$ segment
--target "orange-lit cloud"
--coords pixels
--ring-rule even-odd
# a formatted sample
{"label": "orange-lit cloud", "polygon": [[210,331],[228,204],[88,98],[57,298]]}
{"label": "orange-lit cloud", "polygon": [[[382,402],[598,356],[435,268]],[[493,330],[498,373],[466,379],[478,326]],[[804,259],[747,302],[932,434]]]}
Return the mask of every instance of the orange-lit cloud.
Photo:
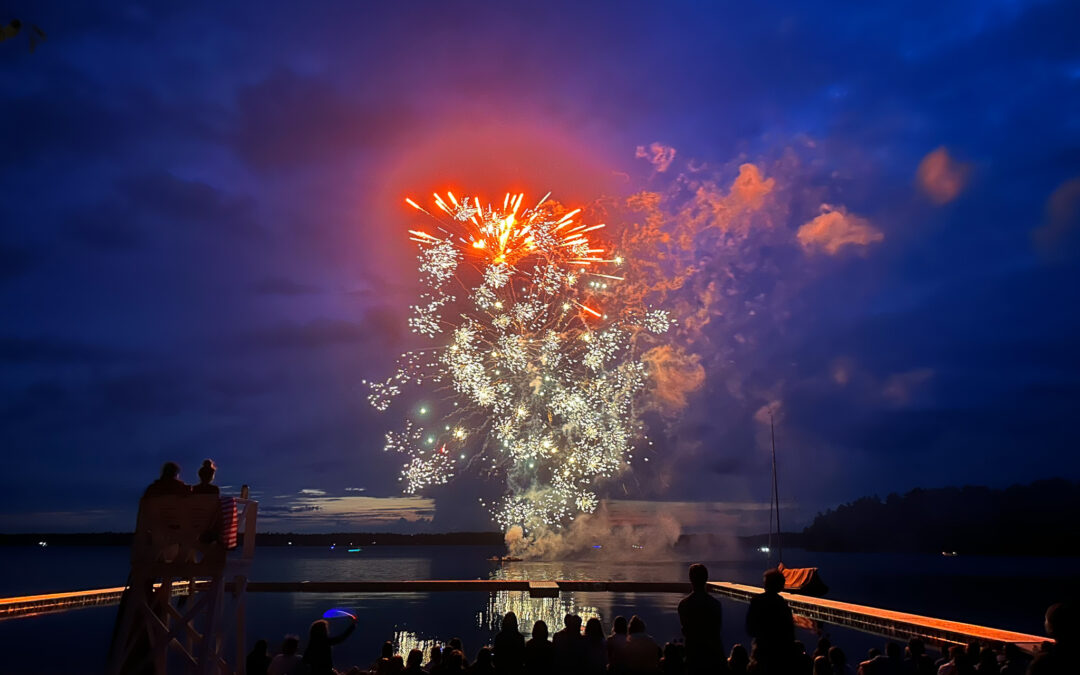
{"label": "orange-lit cloud", "polygon": [[[677,180],[681,188],[674,192],[640,192],[611,207],[602,217],[607,221],[624,223],[622,238],[616,247],[627,259],[627,278],[634,281],[622,288],[623,297],[630,304],[662,304],[679,318],[677,333],[690,344],[700,339],[703,329],[717,316],[725,312],[733,296],[734,266],[745,265],[748,254],[753,256],[751,238],[768,240],[778,235],[781,228],[774,228],[775,215],[787,208],[774,202],[776,179],[766,177],[755,164],[745,163],[739,167],[737,176],[727,186],[710,177]],[[661,408],[668,409],[684,405],[677,394],[664,399]],[[671,358],[685,356],[658,352],[653,357],[658,367]],[[665,385],[657,393],[678,391]],[[705,256],[712,260],[707,268],[702,266]]]}
{"label": "orange-lit cloud", "polygon": [[884,239],[884,234],[873,226],[865,219],[848,213],[844,207],[834,207],[824,203],[821,207],[821,214],[800,227],[797,232],[797,239],[806,251],[823,251],[830,255],[836,255],[843,248],[847,246],[865,247]]}
{"label": "orange-lit cloud", "polygon": [[934,376],[935,372],[932,368],[921,368],[910,371],[891,375],[886,381],[881,395],[894,405],[901,406],[908,404],[920,388]]}
{"label": "orange-lit cloud", "polygon": [[853,364],[849,359],[840,357],[834,360],[831,366],[830,373],[831,379],[837,384],[841,386],[845,386],[851,381],[853,373]]}
{"label": "orange-lit cloud", "polygon": [[659,345],[644,353],[642,359],[648,368],[651,379],[651,400],[663,414],[675,414],[684,409],[688,402],[688,395],[701,387],[705,380],[705,372],[699,355],[687,353],[682,347],[671,345]]}
{"label": "orange-lit cloud", "polygon": [[950,156],[946,148],[942,146],[930,152],[921,160],[916,173],[917,183],[924,193],[933,201],[938,204],[943,204],[953,201],[965,187],[970,173],[970,165],[958,161]]}
{"label": "orange-lit cloud", "polygon": [[754,415],[754,420],[761,424],[768,424],[771,422],[778,422],[782,421],[783,413],[783,402],[780,399],[772,400],[759,408]]}
{"label": "orange-lit cloud", "polygon": [[590,139],[540,121],[520,119],[511,122],[495,119],[481,121],[471,118],[447,121],[434,130],[417,135],[383,170],[380,176],[382,194],[393,195],[390,201],[396,208],[407,194],[427,195],[452,189],[457,194],[465,194],[501,200],[505,192],[525,192],[538,198],[550,189],[553,198],[565,203],[588,202],[603,194],[618,194],[622,182],[612,169],[620,166],[618,161],[590,143]]}
{"label": "orange-lit cloud", "polygon": [[1057,187],[1047,200],[1044,223],[1034,230],[1033,234],[1036,244],[1044,254],[1053,257],[1060,255],[1078,243],[1080,236],[1080,176],[1066,181]]}
{"label": "orange-lit cloud", "polygon": [[[752,223],[742,216],[761,211],[765,205],[766,198],[773,192],[776,183],[774,178],[765,179],[757,165],[746,163],[739,166],[739,172],[729,189],[725,190],[712,181],[704,181],[698,185],[692,207],[681,212],[677,228],[685,233],[681,241],[686,247],[691,244],[686,235],[693,236],[703,229],[714,228],[735,234],[742,238],[748,237]],[[770,222],[755,221],[762,226],[771,226]]]}
{"label": "orange-lit cloud", "polygon": [[647,159],[655,168],[656,172],[664,172],[669,168],[675,157],[676,153],[675,148],[654,142],[647,147],[639,145],[636,149],[635,157]]}

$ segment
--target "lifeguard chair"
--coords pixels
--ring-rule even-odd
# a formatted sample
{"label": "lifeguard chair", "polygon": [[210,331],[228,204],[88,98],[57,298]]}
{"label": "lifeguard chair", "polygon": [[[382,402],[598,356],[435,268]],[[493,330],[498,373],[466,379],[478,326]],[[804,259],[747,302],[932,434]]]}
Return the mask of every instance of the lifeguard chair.
{"label": "lifeguard chair", "polygon": [[[202,675],[243,673],[244,666],[245,630],[245,590],[255,545],[257,501],[201,493],[146,497],[140,503],[131,557],[131,572],[115,624],[107,671],[111,675],[180,672]],[[223,643],[231,623],[235,625],[236,659],[232,667],[222,654]],[[231,585],[233,601],[228,622],[224,616],[226,584]],[[243,546],[237,551],[238,533],[243,533]]]}

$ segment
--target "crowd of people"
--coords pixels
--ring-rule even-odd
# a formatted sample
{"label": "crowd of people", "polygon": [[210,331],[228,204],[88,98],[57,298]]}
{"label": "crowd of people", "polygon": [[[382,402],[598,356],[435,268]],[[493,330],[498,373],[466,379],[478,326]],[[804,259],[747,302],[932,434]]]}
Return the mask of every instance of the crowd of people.
{"label": "crowd of people", "polygon": [[507,612],[491,645],[481,647],[470,662],[460,638],[451,639],[445,646],[433,646],[427,654],[416,648],[404,656],[396,654],[392,642],[384,643],[379,657],[370,666],[334,670],[331,648],[347,638],[356,627],[356,618],[341,634],[331,637],[327,620],[314,621],[302,655],[298,636],[286,636],[277,655],[270,656],[265,639],[257,642],[246,662],[246,675],[445,675],[453,672],[480,675],[598,675],[609,672],[622,675],[718,673],[768,675],[1014,675],[1080,675],[1080,644],[1076,606],[1067,602],[1052,606],[1046,614],[1046,631],[1054,641],[1045,643],[1034,656],[1009,643],[1002,649],[976,643],[940,647],[937,659],[917,637],[909,640],[905,648],[890,640],[882,650],[871,649],[863,662],[853,662],[824,636],[811,654],[796,637],[792,612],[783,596],[784,576],[775,568],[764,573],[764,592],[752,598],[746,614],[746,630],[751,638],[750,648],[737,643],[726,653],[722,639],[722,608],[719,600],[707,591],[708,570],[700,564],[689,567],[692,592],[677,605],[683,638],[661,645],[650,635],[642,617],[616,617],[607,635],[599,617],[583,623],[581,616],[566,614],[563,627],[554,633],[544,621],[534,622],[528,641],[521,632],[516,614]]}

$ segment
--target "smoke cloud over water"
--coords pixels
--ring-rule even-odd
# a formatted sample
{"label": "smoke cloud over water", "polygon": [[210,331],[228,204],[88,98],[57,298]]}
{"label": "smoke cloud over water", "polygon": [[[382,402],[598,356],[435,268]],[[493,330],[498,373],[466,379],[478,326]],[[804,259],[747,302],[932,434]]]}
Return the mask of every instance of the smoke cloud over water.
{"label": "smoke cloud over water", "polygon": [[526,535],[518,525],[510,528],[505,538],[510,555],[531,559],[564,559],[588,555],[592,557],[611,555],[625,555],[628,550],[639,550],[649,560],[670,559],[673,555],[672,551],[682,532],[679,522],[669,514],[659,513],[653,523],[637,525],[613,520],[604,506],[595,512],[579,516],[567,526],[558,530],[538,530]]}

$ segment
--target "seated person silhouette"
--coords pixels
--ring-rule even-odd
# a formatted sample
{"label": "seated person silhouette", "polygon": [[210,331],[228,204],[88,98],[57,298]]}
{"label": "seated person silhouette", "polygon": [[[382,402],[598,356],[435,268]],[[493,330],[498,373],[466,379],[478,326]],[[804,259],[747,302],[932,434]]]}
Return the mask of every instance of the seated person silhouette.
{"label": "seated person silhouette", "polygon": [[216,466],[211,459],[205,459],[198,472],[200,483],[191,487],[191,492],[195,494],[220,494],[220,488],[212,483],[216,473]]}
{"label": "seated person silhouette", "polygon": [[160,477],[149,485],[145,490],[142,498],[171,495],[190,494],[191,490],[189,486],[179,479],[180,467],[177,463],[169,461],[165,463],[162,468]]}

